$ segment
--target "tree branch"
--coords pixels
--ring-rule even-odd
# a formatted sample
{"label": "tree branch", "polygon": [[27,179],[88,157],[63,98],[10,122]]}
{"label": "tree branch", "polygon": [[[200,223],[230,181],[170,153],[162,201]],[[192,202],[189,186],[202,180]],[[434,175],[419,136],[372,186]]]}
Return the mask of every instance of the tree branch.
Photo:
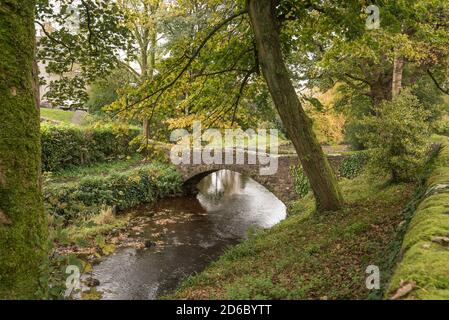
{"label": "tree branch", "polygon": [[237,94],[236,100],[234,104],[233,116],[232,117],[231,127],[232,127],[235,121],[235,118],[239,103],[243,95],[244,91],[245,88],[248,82],[251,75],[256,71],[256,67],[253,67],[245,76],[241,84],[238,95]]}
{"label": "tree branch", "polygon": [[353,80],[362,82],[370,86],[372,84],[369,82],[365,79],[354,76],[348,73],[345,73],[344,75],[349,78]]}
{"label": "tree branch", "polygon": [[121,66],[128,70],[133,76],[136,80],[140,78],[141,76],[138,72],[126,63],[117,59],[117,63]]}
{"label": "tree branch", "polygon": [[91,46],[93,45],[92,43],[92,39],[93,33],[91,25],[91,17],[89,5],[83,0],[81,0],[81,2],[84,7],[86,11],[87,25],[89,35],[88,36],[88,41]]}
{"label": "tree branch", "polygon": [[439,83],[430,70],[431,69],[427,69],[427,72],[430,77],[438,89],[442,92],[447,95],[449,95],[449,89],[444,89],[440,83]]}
{"label": "tree branch", "polygon": [[49,38],[51,41],[64,47],[69,51],[69,52],[71,56],[71,47],[70,47],[65,43],[59,40],[54,37],[46,30],[44,25],[40,22],[36,20],[35,23],[39,25],[47,38]]}
{"label": "tree branch", "polygon": [[192,64],[207,43],[213,36],[216,33],[224,26],[236,18],[246,13],[246,10],[241,10],[228,18],[224,20],[213,28],[209,34],[205,37],[198,47],[194,52],[192,56],[189,57],[187,63],[178,74],[171,82],[155,91],[143,98],[129,105],[130,108],[140,103],[149,99],[157,94],[161,93],[161,94],[177,83],[177,82],[184,74]]}
{"label": "tree branch", "polygon": [[[232,110],[233,110],[232,125],[234,124],[235,120],[236,112],[243,94],[245,88],[248,83],[250,76],[257,71],[257,66],[254,66],[252,69],[248,70],[246,75],[244,77],[240,85],[239,91],[236,96],[235,100],[232,104],[230,108],[224,109],[226,108],[225,106],[220,109],[217,115],[214,119],[209,121],[208,128],[209,128],[213,125],[214,125],[217,120],[225,114],[226,114]],[[212,116],[216,114],[218,110],[215,110],[210,116],[209,114],[209,118],[212,119]]]}

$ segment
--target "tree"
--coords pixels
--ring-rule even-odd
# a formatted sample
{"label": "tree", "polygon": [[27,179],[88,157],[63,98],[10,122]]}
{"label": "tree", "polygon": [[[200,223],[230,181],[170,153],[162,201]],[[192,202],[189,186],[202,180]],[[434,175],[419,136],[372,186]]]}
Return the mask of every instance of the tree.
{"label": "tree", "polygon": [[361,13],[366,2],[353,0],[338,4],[331,1],[322,1],[310,10],[298,13],[299,20],[291,23],[298,37],[294,44],[296,51],[291,61],[300,62],[299,77],[313,87],[328,88],[336,83],[340,83],[369,98],[373,107],[378,105],[385,100],[390,100],[399,93],[402,87],[412,85],[418,77],[428,77],[428,73],[438,73],[437,83],[441,85],[441,73],[448,69],[449,43],[448,33],[449,3],[443,0],[429,1],[425,0],[395,1],[385,1],[379,3],[381,23],[379,29],[366,31],[365,18]]}
{"label": "tree", "polygon": [[[262,33],[255,33],[258,19],[253,15],[248,20],[247,10],[251,6],[243,1],[193,1],[185,0],[172,4],[169,9],[174,17],[175,23],[164,23],[168,30],[164,35],[169,41],[169,57],[158,66],[157,74],[134,89],[130,88],[111,108],[123,117],[134,118],[139,115],[156,123],[172,115],[174,119],[170,123],[172,127],[189,125],[194,119],[205,119],[207,128],[220,122],[222,127],[234,126],[243,109],[252,109],[256,100],[248,94],[259,91],[258,96],[262,96],[267,87],[283,123],[296,148],[317,199],[318,209],[323,210],[333,210],[341,207],[342,200],[335,177],[313,133],[311,120],[306,115],[297,96],[281,51],[289,52],[290,41],[282,37],[278,28],[283,28],[286,33],[291,35],[289,28],[284,28],[285,17],[296,2],[289,1],[267,1],[266,7],[269,2],[271,28],[265,28]],[[144,54],[138,59],[141,68],[147,65],[147,49],[156,32],[149,26],[154,25],[152,5],[159,1],[141,0],[121,2],[128,10],[130,4],[140,3],[123,15],[136,16],[146,22],[141,24],[143,28],[135,28],[136,38],[144,44],[139,46]],[[275,46],[261,54],[267,42],[262,41],[266,32],[275,42]],[[262,84],[257,78],[262,70],[266,84]],[[170,34],[170,29],[184,30],[178,34]],[[267,59],[274,59],[273,64],[267,68]],[[175,19],[183,15],[188,15],[187,19]],[[284,70],[279,77],[276,70]],[[313,4],[305,3],[304,8]],[[280,94],[281,90],[286,90],[285,94]],[[178,28],[184,25],[188,28]],[[148,71],[154,71],[152,66]],[[148,125],[144,130],[148,132]]]}
{"label": "tree", "polygon": [[[197,23],[193,37],[182,38],[175,43],[177,50],[172,50],[172,55],[166,62],[166,67],[162,69],[151,85],[143,86],[128,96],[127,103],[123,110],[130,112],[144,101],[153,109],[178,101],[183,89],[190,96],[196,97],[194,108],[196,112],[190,114],[192,119],[196,116],[206,119],[207,126],[215,123],[215,119],[231,117],[233,122],[237,109],[244,99],[247,87],[257,83],[257,77],[262,69],[265,81],[284,126],[293,142],[309,180],[317,201],[318,210],[335,210],[340,208],[343,202],[336,179],[312,130],[312,123],[303,110],[292,83],[281,52],[283,44],[279,32],[282,20],[276,7],[277,1],[262,1],[245,3],[204,1],[191,1],[207,13],[205,27]],[[188,6],[189,1],[183,1],[182,6]]]}
{"label": "tree", "polygon": [[39,287],[39,281],[41,266],[45,258],[47,227],[41,192],[40,168],[41,164],[39,110],[36,104],[36,75],[34,71],[35,34],[34,25],[35,1],[0,1],[0,42],[2,54],[0,61],[0,219],[0,299],[9,299],[36,298]]}
{"label": "tree", "polygon": [[[242,39],[240,35],[249,30],[249,23],[243,16],[227,24],[205,43],[202,52],[208,54],[199,54],[192,61],[189,68],[182,73],[183,63],[187,57],[195,54],[196,46],[202,39],[202,35],[227,12],[228,8],[217,1],[181,1],[164,9],[162,14],[156,14],[159,37],[165,40],[158,45],[158,56],[155,73],[153,78],[137,88],[129,88],[117,103],[112,106],[111,110],[124,119],[147,116],[151,120],[151,137],[157,139],[169,139],[169,129],[190,127],[194,120],[202,120],[204,127],[218,126],[222,128],[239,127],[247,128],[261,122],[274,122],[278,120],[268,97],[269,95],[263,82],[255,77],[254,49],[251,38]],[[181,74],[174,85],[170,86],[169,90],[163,90],[165,94],[145,98],[149,90],[165,86],[177,74]],[[235,56],[231,66],[228,65]]]}
{"label": "tree", "polygon": [[49,92],[45,95],[49,101],[59,106],[64,106],[72,108],[83,107],[87,100],[86,88],[96,80],[104,78],[117,68],[128,68],[129,66],[122,58],[124,52],[128,51],[130,33],[125,24],[125,16],[120,10],[116,1],[79,0],[60,0],[54,1],[38,0],[36,23],[40,30],[45,36],[41,38],[38,44],[38,60],[44,64],[47,72],[59,77],[49,83]]}
{"label": "tree", "polygon": [[102,116],[107,116],[106,112],[102,109],[105,107],[116,101],[119,97],[118,92],[128,85],[132,80],[129,72],[127,69],[121,68],[112,71],[110,75],[103,79],[100,79],[91,84],[88,93],[89,99],[86,104],[89,111],[89,113]]}
{"label": "tree", "polygon": [[375,4],[379,7],[381,21],[379,29],[367,30],[365,25],[366,15],[362,14],[367,2],[355,0],[338,3],[334,1],[321,1],[306,9],[299,4],[289,11],[295,12],[295,19],[289,19],[290,28],[294,30],[296,37],[292,42],[293,54],[289,57],[288,62],[295,65],[295,79],[308,88],[319,88],[324,91],[333,87],[338,89],[338,98],[334,105],[337,110],[344,113],[347,119],[346,126],[347,140],[357,149],[366,147],[356,133],[367,129],[359,122],[362,117],[376,114],[377,106],[397,96],[403,88],[409,87],[427,109],[436,115],[442,100],[442,94],[447,91],[447,76],[449,52],[449,26],[447,22],[449,18],[449,2],[442,0],[381,1]]}
{"label": "tree", "polygon": [[276,16],[276,9],[277,1],[267,0],[247,0],[247,6],[254,33],[259,59],[264,77],[266,81],[279,114],[300,158],[302,166],[308,178],[317,202],[317,208],[321,210],[335,210],[340,208],[343,203],[342,197],[334,174],[312,129],[312,122],[305,113],[301,105],[284,62],[281,47],[281,42],[279,32],[279,22]]}

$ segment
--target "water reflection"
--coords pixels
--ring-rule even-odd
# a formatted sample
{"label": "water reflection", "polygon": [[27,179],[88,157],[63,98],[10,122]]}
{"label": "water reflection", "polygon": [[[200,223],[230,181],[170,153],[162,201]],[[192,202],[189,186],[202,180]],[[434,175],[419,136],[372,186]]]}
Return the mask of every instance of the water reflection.
{"label": "water reflection", "polygon": [[176,288],[182,280],[189,275],[202,270],[213,260],[223,253],[227,246],[233,245],[245,238],[248,230],[253,227],[268,228],[286,217],[286,207],[277,198],[253,180],[231,171],[219,171],[203,179],[198,186],[200,192],[196,198],[188,197],[161,200],[154,206],[140,209],[139,215],[152,215],[150,222],[145,228],[143,236],[154,240],[158,245],[149,249],[139,250],[129,248],[120,250],[95,267],[93,273],[101,284],[98,289],[104,292],[104,299],[153,299]]}
{"label": "water reflection", "polygon": [[232,195],[241,193],[245,189],[248,178],[237,173],[232,171],[227,170],[223,170],[211,174],[203,179],[198,186],[200,193],[201,198],[204,199],[220,201],[224,198],[228,198]]}

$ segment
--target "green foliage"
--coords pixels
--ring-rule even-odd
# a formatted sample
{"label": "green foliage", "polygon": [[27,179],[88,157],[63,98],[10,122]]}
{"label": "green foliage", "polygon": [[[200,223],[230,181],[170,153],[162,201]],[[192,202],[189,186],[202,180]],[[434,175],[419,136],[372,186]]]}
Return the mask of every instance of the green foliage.
{"label": "green foliage", "polygon": [[427,140],[429,126],[427,121],[428,113],[422,106],[416,97],[408,90],[404,90],[401,95],[392,101],[382,103],[376,110],[377,116],[367,117],[362,122],[371,129],[360,135],[370,149],[370,166],[373,171],[390,173],[393,181],[408,181],[416,179],[418,172],[422,167],[426,158],[426,154],[429,150]]}
{"label": "green foliage", "polygon": [[61,171],[53,172],[44,172],[43,175],[44,179],[44,183],[67,182],[71,181],[78,180],[86,176],[108,175],[112,172],[119,172],[126,171],[132,167],[140,166],[143,158],[138,154],[131,157],[125,158],[127,159],[104,162],[95,163],[83,166],[72,166],[67,169]]}
{"label": "green foliage", "polygon": [[42,289],[42,294],[45,289],[46,295],[47,300],[62,300],[68,298],[64,296],[67,289],[66,284],[66,280],[68,275],[66,271],[67,266],[72,265],[77,266],[82,273],[85,271],[87,263],[80,259],[74,254],[63,255],[55,254],[45,261],[45,262],[41,267],[45,270],[39,280]]}
{"label": "green foliage", "polygon": [[[440,116],[442,94],[435,82],[447,92],[447,77],[449,50],[448,24],[444,23],[449,17],[449,2],[444,0],[374,1],[359,1],[355,0],[336,3],[331,1],[313,1],[310,7],[298,1],[296,6],[288,6],[289,22],[284,24],[287,41],[292,44],[293,50],[288,58],[295,67],[294,71],[299,82],[311,89],[318,88],[322,91],[337,86],[339,94],[335,102],[335,108],[345,113],[347,118],[346,129],[346,141],[357,151],[366,147],[359,137],[359,133],[370,129],[359,124],[362,116],[375,115],[375,109],[381,102],[392,99],[392,86],[393,66],[395,57],[402,57],[405,61],[402,74],[402,87],[411,88],[430,115],[427,119],[432,125]],[[374,30],[367,30],[365,25],[366,15],[363,11],[371,2],[380,8],[381,28]],[[436,81],[429,76],[430,72]],[[296,37],[290,37],[292,32]]]}
{"label": "green foliage", "polygon": [[67,219],[72,219],[81,216],[93,215],[98,213],[103,205],[110,206],[116,206],[118,210],[124,210],[143,203],[151,202],[157,199],[180,191],[181,183],[181,178],[174,168],[159,164],[151,164],[120,173],[114,173],[108,176],[98,176],[86,177],[76,182],[47,184],[44,187],[44,196],[47,212],[54,215],[61,216]]}
{"label": "green foliage", "polygon": [[352,150],[354,150],[358,151],[366,149],[366,145],[365,147],[364,142],[360,137],[362,133],[368,129],[361,123],[359,118],[356,119],[353,119],[347,122],[345,126],[345,142],[349,145]]}
{"label": "green foliage", "polygon": [[73,166],[83,165],[123,157],[134,153],[135,149],[128,144],[141,132],[136,128],[120,125],[106,125],[83,128],[72,126],[63,126],[43,125],[41,130],[42,152],[42,167],[44,171],[56,171]]}
{"label": "green foliage", "polygon": [[340,166],[339,171],[340,176],[350,179],[352,179],[361,174],[367,162],[368,158],[368,154],[365,152],[357,152],[344,159]]}
{"label": "green foliage", "polygon": [[100,79],[91,85],[88,93],[89,99],[86,106],[91,114],[100,115],[104,115],[103,107],[109,105],[118,99],[118,91],[127,85],[131,80],[128,71],[122,69],[118,69],[114,71],[104,79]]}
{"label": "green foliage", "polygon": [[[175,128],[189,128],[194,120],[202,120],[204,127],[230,128],[228,127],[254,128],[263,122],[270,123],[270,127],[279,126],[280,120],[277,116],[264,81],[258,76],[258,67],[255,60],[253,39],[250,32],[249,20],[242,14],[219,27],[227,17],[233,16],[242,7],[243,3],[223,2],[219,5],[211,1],[202,1],[200,6],[190,1],[185,2],[172,2],[168,11],[155,15],[155,21],[166,42],[156,57],[156,71],[150,81],[136,81],[137,85],[126,88],[118,101],[110,107],[112,112],[119,112],[119,116],[125,118],[151,119],[151,136],[160,139],[167,136],[167,130]],[[171,53],[162,60],[161,55],[166,52]]]}
{"label": "green foliage", "polygon": [[[36,12],[36,19],[39,33],[46,34],[40,40],[38,48],[38,59],[45,67],[47,73],[59,76],[48,84],[49,90],[45,97],[49,101],[55,105],[74,108],[83,107],[87,100],[86,88],[88,84],[107,75],[118,66],[122,64],[120,57],[127,50],[129,31],[124,25],[124,14],[119,10],[118,5],[115,1],[96,1],[88,0],[82,1],[60,0],[55,3],[53,1],[39,0]],[[52,27],[44,26],[47,21],[53,21]]]}
{"label": "green foliage", "polygon": [[[88,243],[99,235],[106,235],[114,229],[120,229],[126,227],[130,221],[131,215],[114,215],[111,207],[105,207],[107,206],[101,208],[100,213],[88,218],[84,217],[70,221],[70,225],[64,227],[64,234],[60,237],[56,239],[58,243],[65,245],[75,244],[81,247],[85,247],[91,245]],[[61,217],[63,221],[65,220]]]}
{"label": "green foliage", "polygon": [[[346,157],[342,162],[339,168],[339,176],[347,178],[352,179],[356,177],[362,173],[365,166],[368,160],[368,152],[357,152]],[[295,191],[300,198],[304,198],[311,190],[310,183],[301,166],[291,167],[291,173],[294,180]]]}
{"label": "green foliage", "polygon": [[293,177],[294,181],[295,190],[298,196],[301,198],[305,197],[309,192],[311,189],[309,181],[303,170],[302,166],[298,165],[300,166],[295,167],[291,167],[291,173]]}

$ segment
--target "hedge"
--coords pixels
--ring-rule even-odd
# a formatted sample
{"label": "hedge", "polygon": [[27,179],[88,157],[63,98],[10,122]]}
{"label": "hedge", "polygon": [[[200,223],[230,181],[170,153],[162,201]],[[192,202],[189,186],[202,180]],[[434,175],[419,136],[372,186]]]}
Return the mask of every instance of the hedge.
{"label": "hedge", "polygon": [[101,162],[129,155],[136,152],[136,148],[130,146],[130,142],[139,135],[140,131],[139,129],[126,126],[108,125],[104,125],[100,127],[95,126],[84,128],[68,125],[48,125],[42,124],[41,129],[42,155],[42,170],[52,172],[75,166]]}
{"label": "hedge", "polygon": [[402,257],[395,269],[387,293],[387,298],[426,299],[449,299],[449,222],[449,144],[445,141],[432,167],[432,171],[427,181],[425,195],[416,210],[411,220],[403,241],[401,249]]}
{"label": "hedge", "polygon": [[143,203],[149,203],[159,198],[175,194],[181,191],[182,180],[179,174],[174,168],[161,164],[151,165],[145,165],[139,168],[135,168],[125,172],[112,174],[107,176],[86,177],[76,182],[60,183],[50,183],[44,186],[44,198],[47,212],[53,215],[61,216],[68,220],[82,216],[97,214],[103,205],[115,207],[119,210],[123,210],[131,208]]}

